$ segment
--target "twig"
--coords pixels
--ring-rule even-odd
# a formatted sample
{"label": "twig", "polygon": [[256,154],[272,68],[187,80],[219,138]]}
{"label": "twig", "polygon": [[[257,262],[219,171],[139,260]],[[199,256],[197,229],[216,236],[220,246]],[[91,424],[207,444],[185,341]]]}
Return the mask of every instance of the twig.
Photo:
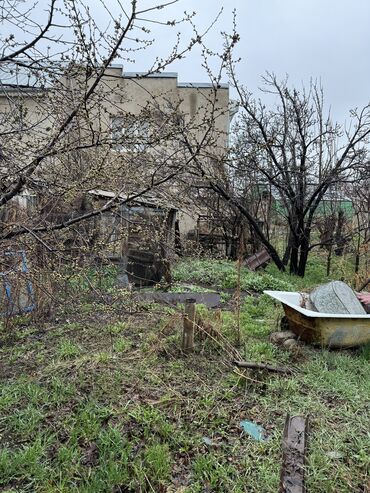
{"label": "twig", "polygon": [[263,370],[261,369],[267,370],[272,372],[288,374],[286,373],[292,373],[292,370],[288,368],[282,367],[275,367],[271,365],[262,363],[258,363],[246,361],[239,361],[235,360],[231,362],[240,368],[259,369]]}
{"label": "twig", "polygon": [[359,288],[359,291],[361,291],[365,289],[370,283],[370,278],[368,278],[366,282]]}

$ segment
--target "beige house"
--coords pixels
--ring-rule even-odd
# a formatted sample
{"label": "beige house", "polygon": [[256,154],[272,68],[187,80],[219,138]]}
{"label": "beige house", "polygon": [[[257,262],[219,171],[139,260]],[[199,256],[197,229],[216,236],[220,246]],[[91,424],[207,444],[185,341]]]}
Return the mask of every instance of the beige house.
{"label": "beige house", "polygon": [[[121,65],[114,65],[108,68],[94,95],[89,101],[85,111],[74,121],[57,146],[75,149],[79,138],[83,147],[88,143],[93,131],[97,144],[91,149],[83,150],[78,153],[69,152],[49,157],[38,177],[47,181],[56,168],[62,169],[58,180],[63,179],[80,191],[99,188],[126,194],[135,193],[142,183],[151,178],[151,171],[162,160],[169,155],[178,167],[185,166],[189,156],[183,142],[182,128],[194,146],[202,146],[201,159],[206,163],[223,155],[227,149],[230,121],[236,110],[230,105],[228,84],[218,84],[216,92],[214,85],[209,83],[179,82],[177,73],[167,72],[146,76],[142,73],[125,73]],[[32,159],[53,136],[55,129],[93,83],[94,77],[87,83],[78,71],[51,83],[48,77],[40,83],[40,79],[15,73],[11,79],[5,80],[0,88],[0,125],[11,130],[17,125],[18,134],[11,154],[13,171],[21,170],[27,155]],[[187,204],[186,196],[179,196],[174,185],[171,201],[179,210],[181,236],[196,228],[197,218],[193,204]],[[105,177],[97,176],[95,170],[100,168],[98,161],[104,161],[104,170],[109,169]],[[27,189],[18,200],[22,202],[32,199],[33,192]],[[0,147],[6,157],[9,143],[0,138]],[[88,165],[94,171],[89,174]],[[6,167],[6,158],[1,161]]]}
{"label": "beige house", "polygon": [[[99,202],[89,200],[94,189],[102,191],[99,197],[109,202],[114,197],[131,197],[143,191],[143,203],[147,194],[158,197],[161,209],[168,209],[172,214],[170,223],[176,225],[176,235],[185,243],[187,238],[196,239],[199,217],[207,217],[207,211],[198,207],[186,192],[186,184],[192,184],[194,161],[191,157],[194,151],[206,172],[211,172],[213,164],[227,152],[230,122],[237,109],[230,103],[228,84],[180,82],[177,73],[169,72],[150,74],[124,72],[122,65],[112,65],[107,70],[92,96],[83,105],[84,96],[95,82],[94,76],[88,77],[84,68],[79,67],[57,75],[53,73],[28,75],[16,71],[5,80],[1,80],[0,93],[0,179],[12,179],[40,155],[47,154],[43,163],[32,176],[30,183],[13,201],[23,221],[27,219],[30,228],[40,224],[40,217],[49,222],[63,221],[95,206]],[[15,216],[3,209],[0,213],[0,227],[6,228],[10,218],[16,223]],[[76,107],[79,114],[60,132],[64,122]],[[38,216],[21,212],[39,203]],[[174,169],[174,178],[167,180]],[[56,142],[49,148],[49,142]]]}

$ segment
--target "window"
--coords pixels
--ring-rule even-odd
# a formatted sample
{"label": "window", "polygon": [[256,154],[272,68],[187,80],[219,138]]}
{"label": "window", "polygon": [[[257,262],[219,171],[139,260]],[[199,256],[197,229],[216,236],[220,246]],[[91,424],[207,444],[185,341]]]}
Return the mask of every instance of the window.
{"label": "window", "polygon": [[149,127],[148,122],[137,118],[118,116],[111,117],[111,132],[113,147],[116,151],[123,151],[140,152],[145,150],[148,146]]}

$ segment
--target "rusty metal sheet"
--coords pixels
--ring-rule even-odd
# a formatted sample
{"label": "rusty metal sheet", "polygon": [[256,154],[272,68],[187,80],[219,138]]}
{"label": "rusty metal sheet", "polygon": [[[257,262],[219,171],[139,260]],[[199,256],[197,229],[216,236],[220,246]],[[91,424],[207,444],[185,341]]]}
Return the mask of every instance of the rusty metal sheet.
{"label": "rusty metal sheet", "polygon": [[279,493],[306,493],[305,482],[305,460],[307,448],[308,424],[308,417],[296,416],[291,417],[287,415],[284,429],[282,445],[282,462]]}
{"label": "rusty metal sheet", "polygon": [[271,259],[270,255],[269,254],[266,249],[262,249],[262,250],[253,255],[249,257],[245,260],[245,263],[250,270],[254,271],[268,263]]}

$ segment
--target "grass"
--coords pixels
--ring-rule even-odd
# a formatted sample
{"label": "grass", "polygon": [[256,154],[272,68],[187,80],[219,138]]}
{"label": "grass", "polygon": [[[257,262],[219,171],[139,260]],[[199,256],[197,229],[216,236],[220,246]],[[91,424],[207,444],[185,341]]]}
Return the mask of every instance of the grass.
{"label": "grass", "polygon": [[[296,353],[288,352],[271,344],[267,336],[275,329],[281,315],[280,308],[266,296],[248,296],[241,305],[242,345],[238,348],[243,358],[294,367],[294,374],[286,376],[262,372],[236,372],[229,363],[231,357],[227,347],[212,339],[196,339],[196,352],[185,355],[180,352],[182,318],[178,311],[154,304],[125,311],[123,298],[114,304],[95,303],[92,310],[86,308],[86,300],[75,299],[72,307],[63,306],[55,315],[55,319],[41,327],[29,317],[24,318],[21,326],[15,326],[10,338],[8,331],[0,334],[0,492],[159,492],[200,493],[204,491],[226,493],[270,493],[278,491],[281,457],[281,440],[286,413],[310,415],[309,448],[307,470],[307,488],[310,493],[337,493],[366,492],[369,485],[370,453],[369,417],[370,373],[369,349],[330,352],[305,346]],[[214,311],[199,306],[201,318],[220,332],[231,342],[235,341],[236,318],[232,311],[224,311],[217,315]],[[242,432],[239,421],[250,420],[262,426],[270,439],[259,443]],[[221,264],[221,269],[230,270],[230,263]]]}
{"label": "grass", "polygon": [[70,340],[66,340],[60,342],[57,348],[57,355],[62,359],[66,359],[73,358],[79,355],[80,354],[80,350],[79,346],[74,343],[74,342]]}
{"label": "grass", "polygon": [[[306,274],[304,278],[292,276],[287,272],[281,273],[272,262],[263,270],[252,272],[245,267],[241,268],[241,290],[259,293],[269,289],[290,291],[298,289],[306,289],[331,280],[343,280],[354,287],[357,279],[354,273],[354,263],[353,258],[346,256],[338,257],[334,255],[332,259],[332,265],[330,277],[326,275],[326,252],[320,251],[311,255],[307,264]],[[186,258],[180,261],[173,268],[173,278],[175,282],[198,283],[219,289],[226,289],[235,288],[237,284],[237,273],[236,262],[227,260],[197,259]]]}
{"label": "grass", "polygon": [[[177,263],[173,269],[173,281],[180,282],[197,283],[206,284],[214,288],[225,289],[237,288],[237,278],[236,263],[228,260],[195,259],[184,259]],[[267,273],[253,273],[243,267],[241,271],[241,290],[246,291],[252,291],[261,293],[264,289],[288,290],[292,290],[292,285],[288,280],[278,279]]]}
{"label": "grass", "polygon": [[[354,272],[354,259],[350,256],[338,256],[332,255],[331,272],[329,276],[327,276],[326,269],[326,263],[327,253],[324,251],[316,251],[315,254],[311,254],[308,260],[306,270],[305,277],[303,278],[288,275],[290,273],[283,273],[279,272],[275,265],[271,263],[267,266],[266,271],[276,279],[285,280],[289,279],[295,288],[296,289],[305,289],[333,280],[342,280],[355,288],[358,279]],[[363,272],[365,279],[367,274]]]}

